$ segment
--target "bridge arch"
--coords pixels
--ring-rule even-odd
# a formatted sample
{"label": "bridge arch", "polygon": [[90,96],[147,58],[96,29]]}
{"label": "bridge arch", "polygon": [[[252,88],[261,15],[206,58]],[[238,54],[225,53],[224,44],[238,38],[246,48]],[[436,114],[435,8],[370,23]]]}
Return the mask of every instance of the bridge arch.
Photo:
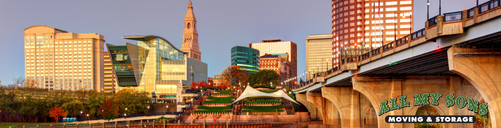
{"label": "bridge arch", "polygon": [[296,100],[300,103],[305,106],[310,114],[311,119],[314,120],[320,120],[321,118],[321,117],[318,112],[318,108],[312,103],[307,101],[307,99],[306,94],[302,93],[304,94],[296,94]]}
{"label": "bridge arch", "polygon": [[501,82],[501,66],[498,65],[501,64],[501,60],[499,55],[470,55],[472,56],[464,55],[455,56],[455,50],[471,50],[473,49],[461,48],[454,46],[448,50],[448,57],[449,69],[450,71],[458,74],[471,83],[478,91],[488,104],[489,114],[490,112],[490,118],[492,121],[492,127],[499,127],[501,124],[501,92],[500,94]]}

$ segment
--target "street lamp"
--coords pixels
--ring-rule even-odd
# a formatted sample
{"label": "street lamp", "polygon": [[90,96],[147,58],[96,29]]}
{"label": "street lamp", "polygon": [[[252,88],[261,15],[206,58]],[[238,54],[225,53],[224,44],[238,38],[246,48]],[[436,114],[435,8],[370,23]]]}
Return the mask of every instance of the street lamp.
{"label": "street lamp", "polygon": [[89,121],[89,114],[86,114],[88,123],[90,126]]}
{"label": "street lamp", "polygon": [[326,59],[326,71],[328,71],[328,59]]}
{"label": "street lamp", "polygon": [[[409,14],[410,22],[410,28],[409,26],[410,30],[409,28],[410,32],[409,30],[410,33],[409,34],[413,33],[412,32],[412,19],[413,21],[412,16],[412,10]],[[405,18],[405,14],[403,14],[403,18]]]}
{"label": "street lamp", "polygon": [[429,8],[430,4],[429,0],[427,0],[427,21],[429,18]]}
{"label": "street lamp", "polygon": [[125,108],[124,116],[125,122],[126,120],[126,114],[127,108]]}

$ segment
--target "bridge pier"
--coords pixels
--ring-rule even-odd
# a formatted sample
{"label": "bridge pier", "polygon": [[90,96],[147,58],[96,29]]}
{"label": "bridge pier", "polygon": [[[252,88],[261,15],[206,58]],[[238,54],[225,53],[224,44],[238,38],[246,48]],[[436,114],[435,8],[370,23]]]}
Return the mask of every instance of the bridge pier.
{"label": "bridge pier", "polygon": [[489,50],[476,49],[468,48],[461,48],[454,46],[447,51],[448,57],[449,70],[460,75],[472,84],[479,92],[488,104],[490,119],[492,122],[492,127],[501,127],[501,65],[501,54],[489,54]]}
{"label": "bridge pier", "polygon": [[323,120],[323,124],[326,124],[326,118],[327,120],[326,113],[325,100],[322,96],[321,98],[321,93],[309,92],[307,92],[306,95],[307,101],[313,104],[318,110],[318,116]]}
{"label": "bridge pier", "polygon": [[321,120],[321,116],[318,115],[318,110],[316,106],[310,102],[307,101],[307,97],[306,94],[296,94],[296,100],[305,106],[307,109],[309,111],[311,120]]}
{"label": "bridge pier", "polygon": [[341,120],[341,127],[344,128],[359,128],[361,127],[360,106],[360,93],[356,91],[355,91],[350,87],[322,87],[322,97],[332,102],[336,107],[339,111],[339,113]]}

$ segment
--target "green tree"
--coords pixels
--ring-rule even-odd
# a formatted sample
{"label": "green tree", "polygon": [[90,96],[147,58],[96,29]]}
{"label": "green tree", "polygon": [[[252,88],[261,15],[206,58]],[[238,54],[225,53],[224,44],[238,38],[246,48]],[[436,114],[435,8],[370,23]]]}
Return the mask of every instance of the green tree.
{"label": "green tree", "polygon": [[89,97],[89,95],[90,91],[84,90],[76,90],[75,92],[74,90],[75,97],[76,95],[76,100],[80,101],[81,102],[85,102],[85,99]]}
{"label": "green tree", "polygon": [[18,113],[18,111],[20,107],[20,105],[16,99],[16,97],[18,97],[17,93],[14,91],[13,91],[12,87],[2,87],[2,89],[0,89],[0,110],[6,112],[10,113],[10,116],[13,116]]}
{"label": "green tree", "polygon": [[79,114],[81,113],[79,112],[84,110],[84,108],[83,103],[77,100],[73,100],[75,101],[65,103],[61,106],[63,109],[63,110],[67,111],[69,116],[73,116],[75,117]]}
{"label": "green tree", "polygon": [[108,98],[104,92],[97,92],[91,91],[89,95],[91,96],[87,99],[86,105],[87,107],[87,113],[91,116],[97,115],[98,111],[99,111],[98,108],[100,108],[104,100]]}
{"label": "green tree", "polygon": [[[147,108],[148,104],[146,102],[151,99],[149,98],[148,97],[148,93],[144,92],[134,91],[125,89],[120,91],[116,93],[112,99],[113,99],[115,103],[119,106],[120,110],[118,111],[121,113],[125,113],[129,115],[141,113],[147,113],[148,109]],[[127,108],[127,110],[124,109]]]}
{"label": "green tree", "polygon": [[118,112],[119,109],[117,105],[113,104],[112,100],[110,99],[106,99],[102,104],[101,108],[99,108],[99,115],[100,115],[106,120],[109,122],[109,121],[114,119],[118,117],[119,113]]}
{"label": "green tree", "polygon": [[254,72],[249,75],[249,80],[248,78],[249,84],[253,87],[271,87],[270,82],[274,85],[279,85],[280,80],[280,76],[279,75],[276,71],[270,70],[259,70],[261,71]]}
{"label": "green tree", "polygon": [[26,122],[26,117],[29,116],[36,115],[34,114],[38,113],[37,104],[34,103],[38,100],[33,99],[30,95],[29,95],[22,99],[26,99],[24,104],[22,104],[19,110],[19,114],[23,115],[23,122]]}

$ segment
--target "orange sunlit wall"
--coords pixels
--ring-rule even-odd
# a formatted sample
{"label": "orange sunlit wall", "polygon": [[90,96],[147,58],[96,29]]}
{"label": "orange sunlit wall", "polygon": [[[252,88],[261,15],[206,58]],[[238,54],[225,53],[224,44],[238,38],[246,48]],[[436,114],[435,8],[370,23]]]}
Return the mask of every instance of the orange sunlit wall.
{"label": "orange sunlit wall", "polygon": [[339,65],[340,61],[340,52],[346,52],[343,54],[353,55],[357,55],[369,51],[371,46],[373,47],[380,47],[384,44],[389,43],[404,36],[409,34],[413,31],[412,29],[413,17],[412,13],[413,9],[413,0],[332,0],[332,39],[333,61],[334,65]]}

